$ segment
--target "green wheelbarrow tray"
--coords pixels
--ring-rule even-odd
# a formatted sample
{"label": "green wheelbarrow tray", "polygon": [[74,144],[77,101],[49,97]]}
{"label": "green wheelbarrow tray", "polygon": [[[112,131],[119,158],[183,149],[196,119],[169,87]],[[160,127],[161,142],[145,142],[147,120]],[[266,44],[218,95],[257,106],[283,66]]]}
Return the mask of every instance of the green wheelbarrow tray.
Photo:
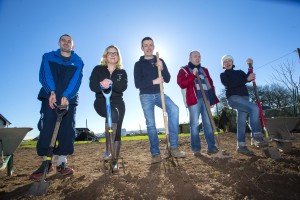
{"label": "green wheelbarrow tray", "polygon": [[277,117],[275,118],[267,118],[265,119],[267,128],[270,135],[270,138],[275,142],[278,149],[282,152],[286,153],[290,153],[292,149],[292,144],[295,140],[294,134],[290,132],[297,129],[299,129],[300,125],[300,117]]}
{"label": "green wheelbarrow tray", "polygon": [[5,170],[3,169],[7,168],[7,176],[11,176],[13,172],[13,155],[15,151],[18,147],[28,132],[32,130],[32,128],[25,127],[23,128],[0,128],[0,148],[1,154],[0,167],[0,171]]}

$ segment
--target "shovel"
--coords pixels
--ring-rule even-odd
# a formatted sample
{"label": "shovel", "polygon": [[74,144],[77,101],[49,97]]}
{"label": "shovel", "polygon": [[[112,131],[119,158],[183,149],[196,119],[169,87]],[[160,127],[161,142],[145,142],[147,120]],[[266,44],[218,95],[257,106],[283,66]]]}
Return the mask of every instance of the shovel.
{"label": "shovel", "polygon": [[[260,117],[262,126],[269,144],[272,140],[267,129],[263,112],[259,97],[256,84],[255,79],[251,82],[253,83],[253,87],[255,94],[256,99],[257,101],[257,105],[259,109]],[[268,147],[263,147],[262,149],[267,158],[268,157],[269,157],[275,160],[277,160],[281,158],[281,156],[278,150],[275,148],[268,145]],[[253,73],[253,62],[251,59],[247,59],[247,61],[246,61],[249,67],[248,70],[249,73]]]}
{"label": "shovel", "polygon": [[210,121],[213,131],[219,150],[217,153],[211,155],[211,157],[216,158],[231,158],[231,156],[226,153],[225,150],[222,149],[221,143],[218,135],[218,131],[217,131],[215,123],[213,119],[209,104],[205,93],[203,88],[201,80],[197,71],[196,75],[200,88],[203,99],[205,103],[205,105]]}
{"label": "shovel", "polygon": [[[160,92],[162,105],[163,115],[164,123],[166,138],[166,150],[165,155],[167,155],[166,160],[171,162],[171,163],[175,168],[176,164],[173,157],[171,153],[170,142],[169,136],[168,119],[168,115],[166,111],[166,107],[165,103],[164,92],[163,83],[160,83]],[[160,77],[162,76],[161,71],[162,70],[158,69],[158,76]],[[156,56],[157,62],[159,59],[159,54],[160,53],[156,52]]]}
{"label": "shovel", "polygon": [[64,115],[67,113],[68,109],[68,107],[66,106],[57,106],[55,109],[57,116],[57,118],[50,145],[47,155],[46,160],[46,167],[45,165],[43,176],[41,181],[33,183],[28,192],[27,193],[28,195],[39,196],[40,196],[47,193],[50,183],[45,180],[48,169],[49,166],[52,159],[54,147],[56,142],[57,136],[59,130],[60,124]]}
{"label": "shovel", "polygon": [[[115,139],[115,135],[113,131],[112,125],[111,110],[110,100],[112,93],[112,84],[110,84],[108,90],[109,88],[109,92],[107,93],[105,93],[104,88],[101,84],[100,86],[102,93],[106,100],[107,121],[108,125],[108,133],[105,134],[109,134],[110,140],[110,146],[111,156],[109,164],[110,168],[110,174],[114,173],[113,172],[113,164],[112,164],[115,159],[117,159],[117,163],[119,158],[115,158],[115,149],[114,145]],[[103,164],[104,168],[104,173],[106,178],[106,163],[109,161],[104,160]],[[119,169],[118,171],[118,176],[119,174]]]}
{"label": "shovel", "polygon": [[107,117],[107,121],[109,130],[108,131],[110,136],[110,140],[111,154],[112,155],[111,160],[112,160],[116,159],[113,157],[115,156],[114,149],[115,149],[114,147],[115,135],[113,133],[112,124],[111,111],[110,98],[112,94],[112,84],[110,84],[109,87],[110,91],[107,93],[104,92],[104,88],[101,86],[100,86],[102,93],[104,96],[106,100],[106,105]]}

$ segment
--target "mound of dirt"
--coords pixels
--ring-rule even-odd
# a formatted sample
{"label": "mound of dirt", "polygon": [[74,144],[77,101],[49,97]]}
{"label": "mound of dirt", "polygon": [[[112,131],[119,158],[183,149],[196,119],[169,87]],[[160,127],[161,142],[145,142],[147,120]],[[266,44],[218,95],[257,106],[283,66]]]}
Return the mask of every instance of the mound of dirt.
{"label": "mound of dirt", "polygon": [[[14,166],[14,176],[8,177],[5,170],[0,172],[0,199],[89,199],[190,199],[220,199],[224,200],[237,199],[300,199],[300,142],[293,143],[292,151],[288,154],[281,153],[281,160],[274,160],[266,157],[262,150],[251,147],[255,154],[252,158],[235,153],[236,143],[235,133],[226,133],[219,136],[224,148],[232,157],[228,159],[211,158],[202,151],[203,157],[194,157],[190,149],[189,137],[179,137],[180,148],[186,152],[187,158],[178,160],[179,165],[175,167],[169,162],[164,162],[160,164],[150,164],[151,156],[149,150],[149,140],[122,142],[121,154],[123,158],[125,169],[125,175],[120,167],[120,175],[105,176],[103,169],[103,163],[100,158],[105,147],[105,143],[94,143],[82,145],[76,145],[74,155],[68,157],[68,164],[75,169],[74,175],[62,177],[52,172],[46,177],[50,184],[47,194],[37,197],[33,197],[26,194],[32,183],[27,177],[40,165],[41,160],[36,154],[35,149],[28,149],[18,148],[15,153]],[[206,145],[203,137],[201,136],[202,146],[205,150]],[[165,147],[165,142],[161,140],[161,152]],[[296,137],[299,142],[300,136],[297,132]],[[247,137],[247,142],[251,141]]]}

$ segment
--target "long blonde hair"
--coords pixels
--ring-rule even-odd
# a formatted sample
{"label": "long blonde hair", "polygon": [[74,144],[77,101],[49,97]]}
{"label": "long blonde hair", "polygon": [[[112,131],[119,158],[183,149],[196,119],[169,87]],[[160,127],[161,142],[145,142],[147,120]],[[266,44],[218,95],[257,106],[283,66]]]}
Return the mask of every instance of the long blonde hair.
{"label": "long blonde hair", "polygon": [[104,50],[100,63],[100,65],[107,66],[107,54],[109,49],[112,48],[116,49],[118,54],[118,62],[116,64],[116,69],[122,69],[122,59],[121,54],[118,48],[118,47],[115,46],[115,45],[111,45],[109,46]]}

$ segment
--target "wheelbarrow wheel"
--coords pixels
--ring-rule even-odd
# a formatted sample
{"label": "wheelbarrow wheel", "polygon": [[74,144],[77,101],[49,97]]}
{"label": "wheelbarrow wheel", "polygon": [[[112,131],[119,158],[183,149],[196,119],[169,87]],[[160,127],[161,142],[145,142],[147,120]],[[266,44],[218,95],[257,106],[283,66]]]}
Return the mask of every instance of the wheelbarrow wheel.
{"label": "wheelbarrow wheel", "polygon": [[13,153],[10,157],[10,158],[7,164],[7,176],[12,176],[14,170],[13,169]]}
{"label": "wheelbarrow wheel", "polygon": [[292,142],[284,142],[276,141],[277,148],[282,152],[285,153],[290,153],[292,150]]}
{"label": "wheelbarrow wheel", "polygon": [[279,150],[280,151],[284,153],[290,153],[292,150],[292,141],[291,143],[292,138],[291,134],[288,130],[284,129],[280,129],[277,133],[276,135],[275,135],[278,140],[275,139],[276,145]]}

